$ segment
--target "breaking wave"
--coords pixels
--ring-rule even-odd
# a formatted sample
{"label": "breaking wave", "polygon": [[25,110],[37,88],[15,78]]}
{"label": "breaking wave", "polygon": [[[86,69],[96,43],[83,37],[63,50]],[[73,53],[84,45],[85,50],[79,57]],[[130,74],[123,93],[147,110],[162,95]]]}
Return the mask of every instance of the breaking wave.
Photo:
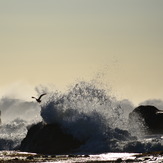
{"label": "breaking wave", "polygon": [[57,91],[47,91],[47,89],[39,90],[37,91],[42,93],[46,91],[47,95],[44,97],[41,105],[39,105],[34,102],[28,102],[16,99],[2,98],[0,102],[0,106],[2,114],[2,124],[0,128],[0,150],[9,150],[18,149],[21,142],[27,133],[27,129],[31,124],[36,123],[42,120],[47,124],[51,124],[56,123],[60,125],[64,132],[72,135],[77,139],[81,141],[86,142],[78,149],[78,153],[93,153],[116,152],[146,152],[156,150],[163,150],[162,139],[161,135],[156,135],[150,139],[144,138],[140,132],[133,132],[132,127],[128,122],[128,115],[134,108],[133,104],[129,100],[125,100],[119,101],[114,97],[110,96],[108,92],[104,89],[99,88],[94,84],[90,82],[85,82],[83,81],[76,84],[65,93],[62,93]]}
{"label": "breaking wave", "polygon": [[32,123],[36,123],[40,121],[41,120],[40,113],[40,108],[36,103],[32,102],[27,102],[19,99],[15,99],[6,97],[3,97],[0,101],[1,118],[0,133],[0,150],[11,150],[19,148],[20,145],[22,140],[23,140],[27,133],[27,127],[31,125]]}
{"label": "breaking wave", "polygon": [[163,148],[161,144],[161,137],[157,137],[157,141],[152,140],[152,142],[148,141],[144,141],[142,138],[143,133],[139,133],[142,131],[137,130],[136,132],[132,128],[128,122],[128,115],[134,108],[133,104],[128,100],[124,100],[120,101],[116,100],[116,98],[109,96],[107,92],[103,89],[98,89],[94,84],[85,82],[79,82],[70,89],[67,94],[63,94],[56,92],[49,95],[48,99],[41,107],[41,115],[44,121],[49,124],[52,123],[57,123],[62,127],[64,131],[72,135],[79,140],[87,142],[79,148],[79,152],[97,153],[110,152],[141,152],[150,151],[158,148],[159,150]]}

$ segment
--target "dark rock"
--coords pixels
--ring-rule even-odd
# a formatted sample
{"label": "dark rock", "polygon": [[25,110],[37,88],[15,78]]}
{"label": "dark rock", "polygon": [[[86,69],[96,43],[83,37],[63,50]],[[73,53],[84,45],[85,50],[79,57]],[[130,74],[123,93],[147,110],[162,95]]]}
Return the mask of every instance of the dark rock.
{"label": "dark rock", "polygon": [[43,158],[48,158],[48,155],[42,155]]}
{"label": "dark rock", "polygon": [[31,160],[34,159],[33,156],[29,156],[25,159]]}
{"label": "dark rock", "polygon": [[147,133],[154,134],[162,134],[163,132],[163,111],[160,110],[153,106],[149,105],[144,105],[146,106],[141,105],[133,110],[129,115],[129,122],[130,126],[134,126],[136,122],[142,129],[142,127],[146,128]]}
{"label": "dark rock", "polygon": [[70,155],[67,156],[69,157],[76,157],[76,155],[74,155],[70,154]]}
{"label": "dark rock", "polygon": [[55,124],[45,124],[41,122],[39,123],[34,125],[29,128],[27,135],[23,140],[21,143],[20,149],[21,151],[32,152],[43,154],[65,154],[70,153],[77,148],[82,144],[79,140],[75,139],[72,135],[66,133],[61,129],[59,125]]}
{"label": "dark rock", "polygon": [[8,139],[6,139],[0,138],[0,150],[12,150],[10,149],[14,150],[15,149],[15,145],[14,140]]}
{"label": "dark rock", "polygon": [[132,159],[128,159],[126,160],[124,161],[126,162],[130,162],[128,163],[135,162],[137,161]]}
{"label": "dark rock", "polygon": [[119,158],[115,161],[118,162],[122,162],[122,160],[123,159]]}

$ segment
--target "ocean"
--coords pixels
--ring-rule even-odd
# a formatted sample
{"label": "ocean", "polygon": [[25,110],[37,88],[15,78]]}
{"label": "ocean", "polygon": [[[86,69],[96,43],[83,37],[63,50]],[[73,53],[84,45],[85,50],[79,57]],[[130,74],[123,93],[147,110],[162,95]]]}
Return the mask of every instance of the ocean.
{"label": "ocean", "polygon": [[[1,120],[0,133],[0,160],[10,159],[14,160],[25,159],[30,156],[34,157],[37,154],[26,152],[24,153],[19,150],[22,140],[26,137],[28,130],[30,126],[39,122],[42,121],[46,124],[57,124],[62,128],[64,132],[71,135],[76,139],[84,143],[72,153],[65,155],[55,155],[55,160],[46,155],[46,160],[42,158],[42,162],[46,161],[53,162],[76,162],[101,161],[106,161],[129,160],[133,161],[137,159],[137,155],[144,153],[163,151],[163,136],[160,134],[155,134],[147,135],[144,131],[140,130],[139,125],[131,125],[128,120],[129,113],[130,113],[134,110],[135,106],[127,99],[119,101],[114,97],[111,96],[107,90],[101,88],[90,82],[81,81],[69,88],[64,94],[57,90],[50,90],[45,87],[43,87],[36,89],[38,94],[46,93],[40,104],[32,100],[28,101],[6,97],[0,99]],[[153,154],[146,159],[147,160],[151,161],[162,160],[161,153],[159,153],[155,158]],[[144,159],[147,158],[147,155],[143,155]],[[41,162],[39,159],[35,162]]]}

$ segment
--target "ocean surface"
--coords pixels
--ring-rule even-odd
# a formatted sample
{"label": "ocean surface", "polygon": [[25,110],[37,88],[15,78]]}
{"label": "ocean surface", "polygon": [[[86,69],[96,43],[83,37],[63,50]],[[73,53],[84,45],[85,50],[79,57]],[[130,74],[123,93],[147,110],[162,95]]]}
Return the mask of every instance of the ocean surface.
{"label": "ocean surface", "polygon": [[[128,123],[128,115],[136,107],[127,99],[119,101],[114,97],[111,96],[107,90],[101,88],[90,82],[86,82],[82,81],[70,87],[68,91],[62,93],[57,90],[50,90],[45,87],[42,87],[36,90],[38,94],[47,93],[42,99],[42,103],[39,104],[31,98],[31,101],[26,101],[21,99],[17,99],[6,97],[0,99],[1,120],[0,133],[0,145],[1,155],[3,155],[4,151],[10,152],[17,151],[19,149],[21,142],[25,137],[30,126],[39,122],[43,121],[48,124],[55,123],[59,124],[63,128],[65,132],[72,135],[77,139],[86,142],[80,148],[76,150],[76,155],[88,155],[94,157],[104,158],[108,155],[114,157],[114,153],[117,159],[121,155],[128,157],[132,157],[135,153],[139,153],[159,151],[163,151],[163,135],[158,134],[156,135],[147,135],[142,130],[140,131],[138,125],[132,126]],[[118,156],[115,154],[118,153]]]}

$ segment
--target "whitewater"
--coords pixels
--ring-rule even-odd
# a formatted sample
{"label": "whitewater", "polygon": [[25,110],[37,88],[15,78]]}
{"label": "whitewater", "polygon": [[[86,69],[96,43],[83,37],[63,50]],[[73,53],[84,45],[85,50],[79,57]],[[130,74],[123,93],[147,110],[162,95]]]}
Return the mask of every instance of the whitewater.
{"label": "whitewater", "polygon": [[128,119],[129,114],[134,110],[135,106],[127,99],[120,101],[110,95],[108,91],[97,86],[94,83],[82,81],[75,84],[64,93],[57,90],[49,90],[41,87],[37,92],[38,94],[43,93],[48,94],[42,98],[42,102],[40,105],[35,101],[28,101],[6,97],[1,97],[0,102],[1,118],[2,122],[0,128],[0,144],[1,156],[5,150],[8,152],[18,151],[22,141],[26,136],[29,128],[32,125],[42,121],[46,124],[53,124],[57,123],[64,131],[65,133],[70,134],[75,138],[85,143],[80,146],[73,154],[78,155],[88,155],[93,157],[91,158],[105,158],[110,153],[114,157],[114,153],[120,153],[115,156],[116,159],[122,155],[122,158],[127,156],[132,158],[135,153],[139,153],[159,151],[163,151],[163,136],[158,134],[156,135],[147,135],[139,129],[139,127],[130,125]]}

